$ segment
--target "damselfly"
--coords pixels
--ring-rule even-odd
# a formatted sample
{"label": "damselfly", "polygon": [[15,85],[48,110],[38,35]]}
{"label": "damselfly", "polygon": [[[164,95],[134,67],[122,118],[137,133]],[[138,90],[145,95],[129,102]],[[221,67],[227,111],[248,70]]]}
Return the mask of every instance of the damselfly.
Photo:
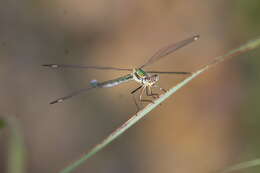
{"label": "damselfly", "polygon": [[[132,72],[124,76],[114,79],[102,82],[98,82],[97,80],[93,80],[90,82],[90,86],[73,92],[66,96],[62,97],[50,102],[50,104],[60,103],[67,99],[80,94],[84,92],[89,91],[96,88],[106,88],[113,87],[120,84],[133,80],[140,84],[140,86],[131,92],[134,98],[134,93],[141,89],[139,97],[139,102],[153,102],[152,100],[142,99],[144,93],[149,97],[156,98],[160,97],[158,93],[153,93],[151,88],[158,88],[165,92],[167,91],[157,85],[159,78],[159,74],[180,74],[184,75],[186,74],[190,74],[190,72],[179,72],[157,71],[145,71],[142,69],[162,58],[169,54],[174,52],[179,49],[189,44],[190,43],[199,39],[199,35],[195,35],[193,36],[183,40],[176,43],[171,44],[163,48],[158,51],[146,61],[146,63],[137,68],[132,69],[102,66],[85,66],[77,65],[55,64],[46,64],[42,65],[53,69],[62,68],[71,68],[86,69],[109,70],[123,71],[127,71]],[[138,106],[135,98],[134,100],[136,105]]]}

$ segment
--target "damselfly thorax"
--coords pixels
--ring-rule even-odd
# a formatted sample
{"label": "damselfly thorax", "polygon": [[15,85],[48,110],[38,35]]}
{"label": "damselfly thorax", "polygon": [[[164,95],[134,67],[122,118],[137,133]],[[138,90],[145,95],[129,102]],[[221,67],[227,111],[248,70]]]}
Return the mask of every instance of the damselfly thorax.
{"label": "damselfly thorax", "polygon": [[159,80],[159,75],[157,74],[151,74],[146,72],[140,68],[138,69],[133,69],[133,78],[134,80],[142,85],[149,86],[151,87],[152,86]]}

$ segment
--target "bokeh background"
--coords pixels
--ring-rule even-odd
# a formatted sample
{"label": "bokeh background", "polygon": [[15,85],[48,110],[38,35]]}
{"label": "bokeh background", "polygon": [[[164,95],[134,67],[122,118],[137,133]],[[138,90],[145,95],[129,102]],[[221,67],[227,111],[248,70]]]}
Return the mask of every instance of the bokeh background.
{"label": "bokeh background", "polygon": [[[53,70],[41,67],[41,64],[55,63],[110,66],[132,68],[144,63],[156,50],[170,43],[178,41],[197,33],[201,35],[201,39],[164,59],[152,65],[148,69],[174,71],[193,71],[211,61],[215,56],[220,55],[259,35],[260,27],[260,0],[254,0],[125,0],[75,0],[29,1],[9,0],[0,2],[0,115],[14,116],[19,120],[24,138],[27,154],[26,172],[31,173],[57,172],[86,152],[134,114],[136,110],[130,92],[139,85],[132,82],[112,88],[95,90],[67,101],[62,104],[52,105],[47,104],[52,100],[88,85],[90,80],[97,79],[101,81],[114,78],[126,74],[122,72],[88,70]],[[259,50],[255,50],[223,63],[195,80],[157,108],[146,118],[130,129],[122,136],[92,158],[74,172],[117,173],[121,172],[128,173],[188,172],[199,173],[216,171],[234,163],[260,157],[259,116],[260,87]],[[7,172],[6,162],[9,134],[6,128],[0,137],[0,172]],[[170,76],[165,75],[160,77],[160,86],[167,89],[182,80],[185,76]],[[249,171],[259,172],[259,167]]]}

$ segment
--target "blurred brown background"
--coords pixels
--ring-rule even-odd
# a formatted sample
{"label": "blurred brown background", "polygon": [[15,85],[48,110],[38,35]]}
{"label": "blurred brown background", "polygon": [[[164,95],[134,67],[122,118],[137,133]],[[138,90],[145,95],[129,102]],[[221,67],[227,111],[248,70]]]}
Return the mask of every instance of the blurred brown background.
{"label": "blurred brown background", "polygon": [[[139,85],[132,82],[112,88],[92,91],[57,105],[48,105],[49,102],[74,90],[87,86],[92,79],[105,80],[117,77],[126,73],[120,72],[89,70],[53,70],[41,67],[41,64],[54,63],[108,66],[131,68],[144,63],[156,50],[170,43],[178,41],[197,33],[201,35],[201,39],[164,59],[152,65],[147,69],[171,71],[193,71],[212,60],[215,56],[220,55],[259,35],[260,23],[260,0],[196,0],[192,1],[188,0],[99,0],[95,1],[85,0],[20,1],[16,0],[1,1],[0,14],[0,114],[16,116],[21,123],[27,149],[27,172],[36,173],[57,172],[79,157],[129,118],[136,110],[130,92]],[[259,50],[248,53],[219,65],[194,81],[153,111],[149,116],[130,129],[126,133],[88,161],[75,172],[115,173],[139,173],[143,172],[156,173],[160,172],[199,173],[216,171],[239,161],[260,157],[259,118],[260,108],[258,104],[260,99],[259,84],[260,71],[258,67],[260,63]],[[0,172],[6,172],[7,143],[8,131],[0,135]],[[160,86],[167,89],[185,77],[164,75],[160,77]],[[260,171],[256,167],[255,172]]]}

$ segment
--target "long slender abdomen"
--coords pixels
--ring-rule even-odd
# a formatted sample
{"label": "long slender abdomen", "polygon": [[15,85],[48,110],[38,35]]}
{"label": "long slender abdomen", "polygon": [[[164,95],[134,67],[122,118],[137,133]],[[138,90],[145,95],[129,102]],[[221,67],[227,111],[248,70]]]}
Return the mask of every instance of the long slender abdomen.
{"label": "long slender abdomen", "polygon": [[96,83],[97,88],[98,87],[104,88],[113,87],[122,83],[129,82],[127,81],[133,80],[133,78],[132,74],[127,74],[129,75],[126,75],[122,77],[117,78],[115,79],[102,82],[98,83],[100,82]]}

